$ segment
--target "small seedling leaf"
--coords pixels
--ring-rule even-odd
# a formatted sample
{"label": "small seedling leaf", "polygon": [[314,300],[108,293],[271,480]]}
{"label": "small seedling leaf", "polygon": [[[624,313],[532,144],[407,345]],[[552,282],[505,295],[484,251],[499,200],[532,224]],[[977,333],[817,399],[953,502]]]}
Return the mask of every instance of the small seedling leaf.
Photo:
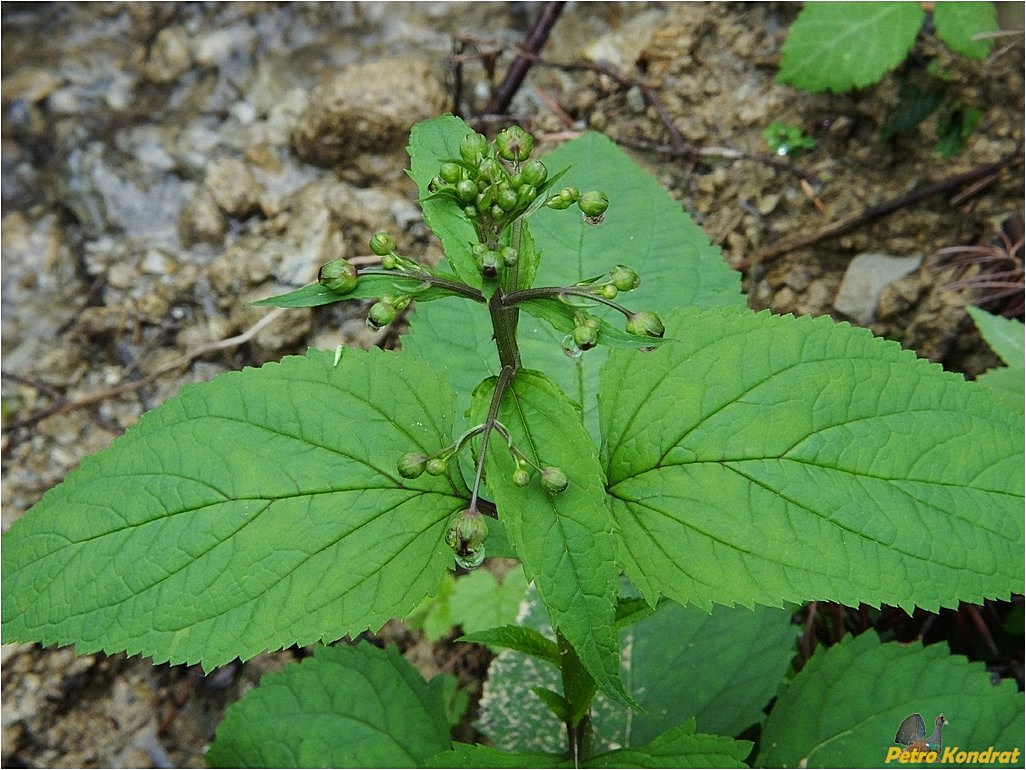
{"label": "small seedling leaf", "polygon": [[257,687],[229,708],[205,760],[212,767],[333,767],[337,768],[414,767],[450,747],[445,688],[429,685],[393,646],[384,651],[365,642],[357,646],[322,647],[302,662],[265,676]]}

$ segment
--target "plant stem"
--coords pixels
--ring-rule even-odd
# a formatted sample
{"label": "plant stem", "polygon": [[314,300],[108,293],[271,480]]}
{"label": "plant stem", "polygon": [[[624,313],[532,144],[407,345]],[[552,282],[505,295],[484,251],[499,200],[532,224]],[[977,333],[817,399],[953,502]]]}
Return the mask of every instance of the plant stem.
{"label": "plant stem", "polygon": [[598,302],[616,310],[628,318],[632,315],[631,311],[618,303],[596,294],[584,287],[564,286],[562,287],[539,287],[512,292],[503,297],[503,303],[511,306],[521,302],[535,299],[562,298],[569,296],[577,296]]}
{"label": "plant stem", "polygon": [[516,370],[509,366],[503,366],[496,382],[486,419],[480,427],[481,447],[476,468],[471,498],[468,507],[470,511],[476,511],[477,507],[480,485],[483,475],[483,468],[489,445],[490,434],[497,424],[497,417],[502,397],[512,380]]}
{"label": "plant stem", "polygon": [[593,755],[593,733],[590,715],[590,706],[598,687],[595,682],[585,669],[572,646],[557,629],[556,633],[563,687],[563,693],[568,705],[569,715],[565,725],[567,732],[570,756],[575,767],[579,767]]}

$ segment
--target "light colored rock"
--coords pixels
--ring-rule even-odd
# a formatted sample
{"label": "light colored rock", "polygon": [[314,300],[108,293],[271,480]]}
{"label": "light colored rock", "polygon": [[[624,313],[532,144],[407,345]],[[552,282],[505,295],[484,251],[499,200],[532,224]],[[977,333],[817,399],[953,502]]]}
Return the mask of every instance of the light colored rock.
{"label": "light colored rock", "polygon": [[877,304],[884,287],[906,275],[917,268],[922,260],[922,256],[899,257],[885,254],[863,253],[853,258],[845,274],[834,302],[834,308],[862,324],[867,323],[873,319]]}
{"label": "light colored rock", "polygon": [[406,143],[410,128],[415,122],[435,116],[444,110],[447,99],[442,84],[428,65],[420,61],[408,59],[382,59],[371,62],[354,64],[345,68],[327,82],[313,89],[309,104],[293,134],[292,145],[301,159],[327,167],[354,164],[361,153],[389,154],[401,149]]}
{"label": "light colored rock", "polygon": [[236,158],[221,157],[213,160],[207,170],[205,184],[215,202],[226,214],[237,219],[243,219],[259,211],[260,196],[265,191],[245,162]]}

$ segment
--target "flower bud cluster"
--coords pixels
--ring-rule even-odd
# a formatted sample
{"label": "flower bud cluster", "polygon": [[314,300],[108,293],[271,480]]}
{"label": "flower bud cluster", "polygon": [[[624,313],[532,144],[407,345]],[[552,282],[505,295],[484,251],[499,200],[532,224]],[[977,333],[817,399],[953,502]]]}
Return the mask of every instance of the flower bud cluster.
{"label": "flower bud cluster", "polygon": [[412,297],[404,294],[394,295],[388,294],[382,296],[370,307],[366,321],[367,327],[373,331],[379,331],[384,327],[393,322],[397,317],[410,303]]}

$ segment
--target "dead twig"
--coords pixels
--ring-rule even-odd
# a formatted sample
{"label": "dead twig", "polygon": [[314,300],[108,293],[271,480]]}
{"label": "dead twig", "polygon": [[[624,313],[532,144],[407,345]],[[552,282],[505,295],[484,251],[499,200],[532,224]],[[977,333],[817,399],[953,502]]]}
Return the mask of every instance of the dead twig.
{"label": "dead twig", "polygon": [[514,96],[519,89],[528,71],[534,62],[532,56],[537,54],[545,44],[554,25],[562,12],[565,2],[561,0],[552,0],[544,5],[526,40],[522,50],[510,66],[503,80],[495,90],[488,104],[487,111],[493,113],[505,113]]}
{"label": "dead twig", "polygon": [[998,171],[1023,164],[1017,152],[997,162],[987,164],[963,173],[925,185],[865,210],[855,215],[833,223],[815,232],[802,235],[788,241],[770,246],[757,252],[753,257],[734,266],[744,272],[756,265],[770,261],[792,251],[847,233],[875,222],[901,209],[918,203],[928,198],[972,184],[988,177],[997,178]]}

